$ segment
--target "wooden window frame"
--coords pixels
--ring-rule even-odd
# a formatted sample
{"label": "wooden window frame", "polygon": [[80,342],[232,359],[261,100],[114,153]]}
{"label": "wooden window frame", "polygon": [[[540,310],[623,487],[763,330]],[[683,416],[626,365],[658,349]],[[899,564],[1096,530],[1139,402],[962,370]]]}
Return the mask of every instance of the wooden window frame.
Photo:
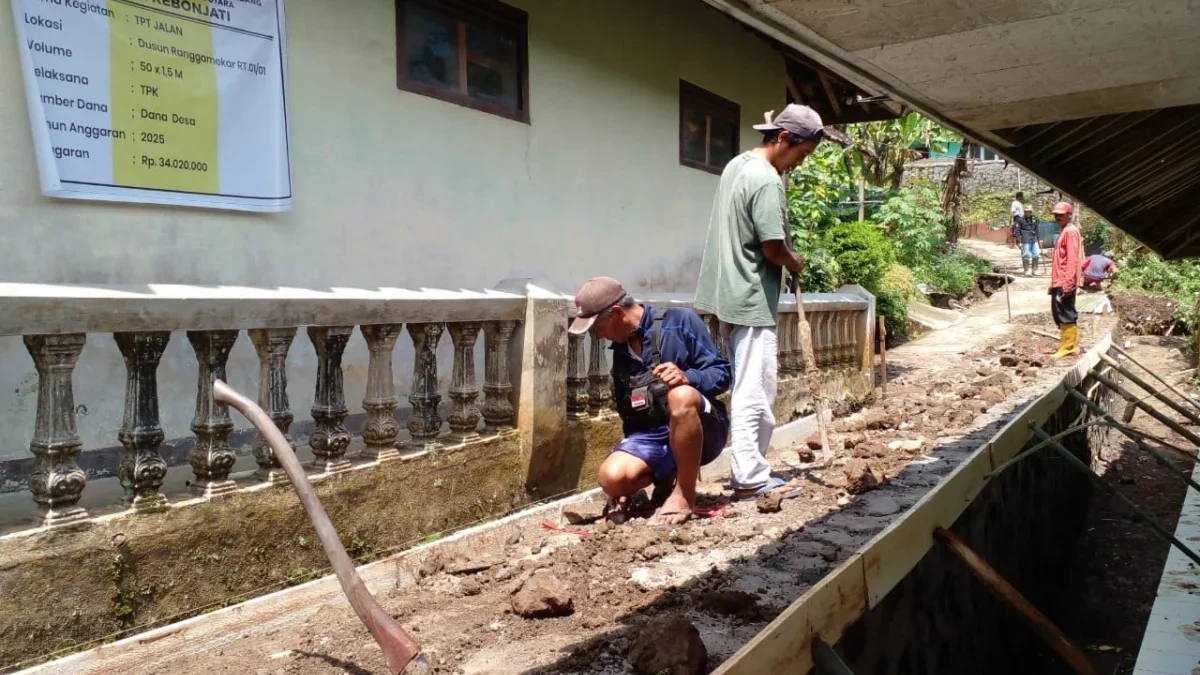
{"label": "wooden window frame", "polygon": [[[714,116],[732,123],[736,131],[732,156],[737,156],[740,152],[740,105],[705,89],[681,79],[679,83],[679,161],[680,165],[718,175],[723,172],[724,166],[717,166],[710,163],[711,149],[711,123]],[[687,106],[705,113],[705,162],[689,159],[684,157],[685,131],[685,120],[684,113]]]}
{"label": "wooden window frame", "polygon": [[[418,94],[527,124],[530,123],[528,83],[528,16],[525,11],[494,0],[395,0],[396,24],[396,76],[398,89]],[[407,38],[405,10],[407,5],[415,5],[444,14],[457,21],[460,49],[460,92],[453,92],[408,79],[405,59]],[[500,104],[482,101],[467,94],[465,34],[467,24],[490,30],[514,41],[518,51],[518,109],[512,109]]]}

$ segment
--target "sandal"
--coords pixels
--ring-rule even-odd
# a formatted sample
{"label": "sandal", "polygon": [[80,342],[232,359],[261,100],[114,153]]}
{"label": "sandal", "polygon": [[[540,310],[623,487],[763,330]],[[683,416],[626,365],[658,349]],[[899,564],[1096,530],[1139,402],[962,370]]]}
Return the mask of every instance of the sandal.
{"label": "sandal", "polygon": [[[768,492],[787,487],[788,483],[781,478],[775,476],[771,476],[767,484],[752,493],[741,495],[737,495],[736,489],[730,501],[748,501],[757,499],[760,496]],[[803,488],[797,487],[786,492],[781,496],[781,499],[790,499],[798,496],[803,492]]]}

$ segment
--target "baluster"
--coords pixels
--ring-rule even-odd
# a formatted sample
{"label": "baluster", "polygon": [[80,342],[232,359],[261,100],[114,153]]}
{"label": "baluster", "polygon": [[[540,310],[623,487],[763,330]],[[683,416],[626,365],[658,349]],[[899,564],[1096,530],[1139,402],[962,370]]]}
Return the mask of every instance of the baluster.
{"label": "baluster", "polygon": [[194,492],[209,497],[233,491],[237,485],[228,477],[237,457],[227,442],[234,425],[227,406],[216,402],[213,396],[213,381],[217,379],[226,380],[226,366],[229,353],[239,334],[238,330],[216,330],[212,331],[189,331],[187,335],[198,360],[198,376],[196,406],[191,428],[196,437],[196,443],[188,457],[196,479],[192,487]]}
{"label": "baluster", "polygon": [[851,362],[853,351],[851,330],[852,326],[849,312],[838,312],[837,314],[839,337],[839,357],[838,361],[839,365],[845,365]]}
{"label": "baluster", "polygon": [[821,313],[823,326],[824,364],[830,367],[836,363],[837,353],[836,323],[834,313],[827,311]]}
{"label": "baluster", "polygon": [[777,368],[780,378],[785,377],[789,371],[789,348],[788,339],[790,331],[790,326],[787,319],[787,314],[780,312],[777,317],[777,328],[776,332],[777,352]]}
{"label": "baluster", "polygon": [[599,414],[611,407],[613,399],[611,377],[607,355],[607,341],[597,336],[591,333],[589,361],[590,365],[588,377],[589,381],[588,396],[588,410],[593,414]]}
{"label": "baluster", "polygon": [[412,438],[411,445],[416,448],[431,448],[436,445],[442,422],[438,409],[441,399],[438,388],[436,349],[444,328],[442,323],[408,324],[415,353],[413,381],[409,400],[412,407],[412,415],[407,426]]}
{"label": "baluster", "polygon": [[125,491],[126,499],[136,511],[152,511],[166,507],[166,498],[160,492],[168,468],[158,449],[165,437],[160,422],[156,372],[170,337],[169,331],[156,332],[131,332],[115,333],[114,337],[126,366],[127,374],[123,421],[117,437],[124,448],[124,454],[118,468],[118,477]]}
{"label": "baluster", "polygon": [[807,315],[810,322],[814,363],[819,367],[825,365],[825,346],[823,326],[824,312],[814,312]]}
{"label": "baluster", "polygon": [[464,442],[478,438],[478,426],[481,415],[476,403],[479,392],[475,371],[475,346],[482,324],[477,322],[457,322],[449,324],[448,328],[454,347],[454,359],[452,369],[452,378],[449,395],[453,403],[452,411],[448,421],[451,431],[451,436],[455,441]]}
{"label": "baluster", "polygon": [[[260,362],[258,403],[271,419],[294,451],[295,444],[289,433],[290,425],[294,420],[287,392],[286,359],[298,328],[287,328],[255,329],[248,331]],[[287,480],[279,461],[261,434],[256,434],[252,447],[252,453],[259,467],[255,475],[266,482],[282,482]]]}
{"label": "baluster", "polygon": [[314,400],[311,412],[315,428],[308,441],[314,455],[312,470],[317,473],[332,474],[348,470],[352,466],[345,454],[352,437],[344,425],[348,410],[345,404],[343,379],[342,358],[347,343],[353,331],[353,326],[309,326],[307,331],[317,357],[317,370]]}
{"label": "baluster", "polygon": [[34,361],[38,376],[38,392],[34,434],[30,448],[37,461],[27,482],[38,509],[36,515],[42,526],[56,526],[87,520],[88,514],[78,503],[86,483],[86,474],[76,463],[83,447],[76,430],[72,380],[72,372],[86,340],[85,334],[24,335],[24,343]]}
{"label": "baluster", "polygon": [[589,403],[588,385],[589,383],[588,364],[585,359],[584,346],[585,335],[576,335],[568,333],[567,370],[567,419],[578,420],[586,418],[589,413],[588,407]]}
{"label": "baluster", "polygon": [[485,423],[485,430],[492,433],[512,428],[514,412],[510,397],[512,388],[509,371],[508,358],[509,342],[516,325],[516,321],[493,321],[485,324],[485,376],[484,391],[485,397],[482,413]]}
{"label": "baluster", "polygon": [[399,403],[395,388],[393,370],[393,353],[396,342],[403,329],[403,324],[360,325],[360,330],[368,346],[369,359],[366,390],[362,405],[368,416],[361,431],[365,446],[363,454],[365,458],[376,461],[397,459],[401,455],[396,447],[396,438],[399,432],[399,425],[394,416]]}
{"label": "baluster", "polygon": [[782,354],[781,362],[783,366],[785,374],[794,375],[802,370],[802,359],[799,349],[799,313],[789,313],[781,315],[781,326],[786,328],[780,338]]}

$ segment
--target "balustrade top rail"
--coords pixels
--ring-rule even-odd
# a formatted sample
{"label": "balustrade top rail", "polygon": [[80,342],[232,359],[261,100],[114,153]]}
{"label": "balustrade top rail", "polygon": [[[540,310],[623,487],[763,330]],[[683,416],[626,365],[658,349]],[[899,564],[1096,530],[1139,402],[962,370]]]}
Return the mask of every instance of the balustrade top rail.
{"label": "balustrade top rail", "polygon": [[[848,311],[858,311],[868,309],[869,303],[862,295],[846,292],[837,293],[809,293],[803,294],[804,308],[806,313]],[[689,293],[633,293],[636,300],[661,308],[682,307],[694,309],[694,295]],[[797,306],[795,295],[785,294],[780,299],[777,310],[782,313],[797,313]],[[579,310],[572,304],[568,312],[573,318]],[[694,310],[701,315],[709,314],[701,310]],[[564,295],[565,299],[574,297]]]}
{"label": "balustrade top rail", "polygon": [[381,288],[377,289],[333,288],[327,290],[225,286],[153,285],[65,285],[0,283],[0,335],[190,330],[222,330],[306,326],[362,325],[400,323],[518,320],[524,317],[527,299],[524,295],[501,291]]}

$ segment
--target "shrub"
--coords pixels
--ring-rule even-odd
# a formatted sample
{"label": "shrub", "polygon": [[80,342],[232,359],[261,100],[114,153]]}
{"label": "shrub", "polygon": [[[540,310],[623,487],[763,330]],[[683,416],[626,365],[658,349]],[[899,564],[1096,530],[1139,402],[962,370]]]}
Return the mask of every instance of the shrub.
{"label": "shrub", "polygon": [[878,211],[877,222],[886,229],[888,239],[892,242],[899,261],[909,267],[934,259],[944,246],[946,239],[946,220],[941,211],[938,192],[929,181],[914,181],[905,189],[894,193],[886,199]]}
{"label": "shrub", "polygon": [[823,248],[812,248],[806,251],[797,247],[799,254],[805,258],[805,266],[800,279],[801,291],[806,292],[832,292],[836,290],[841,274],[841,268],[837,261]]}
{"label": "shrub", "polygon": [[1098,220],[1084,225],[1082,229],[1082,236],[1086,251],[1091,252],[1101,252],[1107,247],[1109,226],[1107,222],[1102,220]]}
{"label": "shrub", "polygon": [[916,280],[920,283],[927,283],[936,290],[955,295],[962,295],[968,292],[975,286],[977,274],[991,271],[991,266],[985,261],[956,247],[950,247],[935,264],[923,265],[914,270]]}
{"label": "shrub", "polygon": [[875,294],[876,300],[876,312],[884,318],[887,332],[887,341],[888,347],[908,341],[907,300],[897,292],[889,290],[881,290]]}
{"label": "shrub", "polygon": [[857,283],[873,293],[879,289],[884,275],[895,260],[895,253],[891,244],[881,232],[868,222],[843,223],[831,229],[826,236],[826,251],[837,261],[840,268],[840,282],[845,283]]}
{"label": "shrub", "polygon": [[911,269],[901,264],[894,264],[886,272],[881,283],[880,292],[892,292],[897,294],[907,301],[919,301],[923,299],[923,295],[917,290],[915,278]]}

